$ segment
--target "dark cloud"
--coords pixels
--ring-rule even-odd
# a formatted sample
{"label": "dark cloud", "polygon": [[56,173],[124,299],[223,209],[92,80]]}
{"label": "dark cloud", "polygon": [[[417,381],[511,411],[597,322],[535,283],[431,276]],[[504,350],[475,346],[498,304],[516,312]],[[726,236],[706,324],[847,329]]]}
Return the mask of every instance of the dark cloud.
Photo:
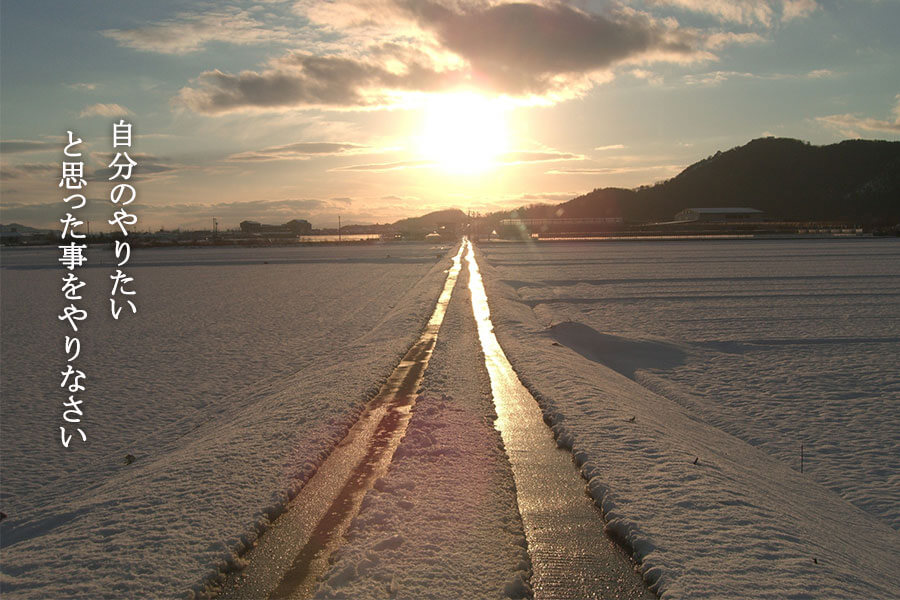
{"label": "dark cloud", "polygon": [[695,35],[668,28],[642,13],[628,11],[607,15],[586,13],[561,3],[546,5],[526,3],[511,3],[477,8],[466,12],[456,12],[439,3],[405,0],[403,5],[417,17],[421,26],[432,31],[444,47],[469,61],[476,81],[506,93],[545,93],[552,85],[552,77],[568,74],[583,74],[607,68],[619,61],[651,52],[690,56],[694,51]]}
{"label": "dark cloud", "polygon": [[295,52],[279,60],[274,68],[262,72],[246,71],[235,75],[216,70],[202,73],[197,80],[197,87],[182,88],[179,97],[181,102],[197,112],[215,114],[251,108],[270,109],[317,106],[336,107],[358,107],[375,106],[385,102],[382,92],[386,90],[408,90],[431,91],[450,87],[462,79],[458,73],[437,71],[419,63],[408,63],[404,73],[395,73],[379,65],[347,57],[333,56],[317,56],[305,53]]}
{"label": "dark cloud", "polygon": [[[565,91],[570,84],[627,59],[689,60],[702,54],[695,34],[655,20],[643,13],[625,9],[603,15],[584,12],[561,3],[546,5],[526,3],[504,4],[457,10],[436,2],[401,0],[395,5],[421,29],[422,39],[405,43],[383,42],[366,49],[366,60],[349,55],[359,49],[347,49],[348,55],[317,55],[295,51],[271,63],[268,69],[234,74],[213,70],[202,73],[192,86],[181,89],[178,101],[199,113],[216,114],[245,110],[279,110],[314,107],[361,108],[390,104],[389,91],[439,91],[467,85],[515,96]],[[424,38],[435,38],[441,50],[463,58],[463,66],[440,66],[425,48]]]}

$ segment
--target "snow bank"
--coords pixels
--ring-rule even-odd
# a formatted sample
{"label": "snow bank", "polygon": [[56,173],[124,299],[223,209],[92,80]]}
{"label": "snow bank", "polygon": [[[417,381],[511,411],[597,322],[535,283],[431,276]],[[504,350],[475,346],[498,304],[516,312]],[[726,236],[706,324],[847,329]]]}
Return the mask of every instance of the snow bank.
{"label": "snow bank", "polygon": [[[900,535],[883,520],[858,508],[806,474],[801,474],[776,457],[705,420],[703,413],[655,392],[628,377],[674,369],[691,361],[690,347],[666,337],[620,335],[613,326],[602,333],[579,319],[583,305],[627,319],[629,303],[671,291],[652,277],[615,287],[618,276],[639,280],[641,264],[675,261],[664,252],[714,252],[699,260],[721,261],[720,248],[651,245],[649,250],[628,243],[614,248],[590,244],[497,246],[478,249],[498,339],[521,379],[538,400],[561,445],[571,448],[589,483],[587,488],[609,518],[608,530],[640,559],[645,577],[664,598],[756,597],[760,598],[893,597],[900,586]],[[595,298],[597,285],[607,285],[629,300],[604,302]],[[637,311],[632,323],[653,321],[654,313]],[[743,245],[740,250],[745,256],[759,247]],[[896,467],[886,475],[897,478]]]}

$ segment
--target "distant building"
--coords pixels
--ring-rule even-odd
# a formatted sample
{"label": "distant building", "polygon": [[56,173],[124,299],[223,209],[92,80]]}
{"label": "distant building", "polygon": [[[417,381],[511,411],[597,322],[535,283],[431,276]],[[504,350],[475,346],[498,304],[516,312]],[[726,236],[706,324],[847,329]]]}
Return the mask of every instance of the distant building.
{"label": "distant building", "polygon": [[240,223],[240,228],[242,232],[247,233],[257,233],[261,231],[262,227],[261,222],[245,220]]}
{"label": "distant building", "polygon": [[312,229],[311,223],[303,219],[294,219],[284,224],[285,228],[299,235],[308,235],[311,233]]}
{"label": "distant building", "polygon": [[757,209],[742,207],[735,208],[727,207],[719,207],[717,208],[688,208],[683,210],[675,215],[675,220],[681,222],[715,222],[719,223],[728,222],[739,222],[758,221],[762,219],[763,212]]}
{"label": "distant building", "polygon": [[308,221],[301,219],[294,219],[282,225],[268,225],[255,221],[245,220],[240,223],[241,230],[245,233],[259,233],[303,235],[310,235],[312,227]]}

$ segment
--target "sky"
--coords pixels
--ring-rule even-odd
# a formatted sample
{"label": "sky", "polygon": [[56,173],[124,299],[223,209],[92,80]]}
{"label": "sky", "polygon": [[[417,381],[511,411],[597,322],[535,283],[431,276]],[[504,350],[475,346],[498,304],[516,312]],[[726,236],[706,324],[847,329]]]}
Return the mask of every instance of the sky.
{"label": "sky", "polygon": [[823,145],[851,138],[899,140],[900,128],[900,0],[586,0],[573,2],[478,0],[273,0],[236,2],[2,0],[0,10],[0,222],[58,228],[65,212],[64,191],[58,187],[68,129],[83,141],[89,205],[83,210],[95,231],[109,230],[113,123],[123,118],[133,124],[136,200],[131,205],[143,230],[210,228],[214,217],[224,229],[247,219],[276,224],[303,217],[320,229],[348,223],[382,223],[452,207],[484,213],[536,203],[558,203],[600,187],[639,187],[670,178],[695,161],[762,136],[792,137]]}

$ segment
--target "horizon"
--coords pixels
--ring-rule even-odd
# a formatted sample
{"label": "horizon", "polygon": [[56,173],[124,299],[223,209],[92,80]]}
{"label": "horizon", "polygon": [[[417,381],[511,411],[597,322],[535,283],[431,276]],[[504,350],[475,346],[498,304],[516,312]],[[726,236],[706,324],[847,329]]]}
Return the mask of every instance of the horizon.
{"label": "horizon", "polygon": [[682,0],[559,3],[350,1],[300,2],[159,3],[127,8],[101,2],[79,7],[61,2],[2,4],[2,170],[0,192],[3,222],[56,229],[63,209],[57,186],[65,131],[70,128],[85,141],[89,204],[84,214],[97,223],[108,217],[106,165],[111,157],[110,124],[122,117],[134,123],[140,228],[199,229],[214,216],[226,230],[246,219],[275,224],[302,217],[318,229],[336,228],[338,214],[347,225],[380,224],[451,208],[488,214],[532,204],[558,204],[602,187],[634,188],[669,179],[697,160],[762,137],[795,138],[820,146],[849,139],[900,140],[899,43],[891,25],[900,21],[900,4],[871,2],[843,5],[823,0],[699,3]]}

